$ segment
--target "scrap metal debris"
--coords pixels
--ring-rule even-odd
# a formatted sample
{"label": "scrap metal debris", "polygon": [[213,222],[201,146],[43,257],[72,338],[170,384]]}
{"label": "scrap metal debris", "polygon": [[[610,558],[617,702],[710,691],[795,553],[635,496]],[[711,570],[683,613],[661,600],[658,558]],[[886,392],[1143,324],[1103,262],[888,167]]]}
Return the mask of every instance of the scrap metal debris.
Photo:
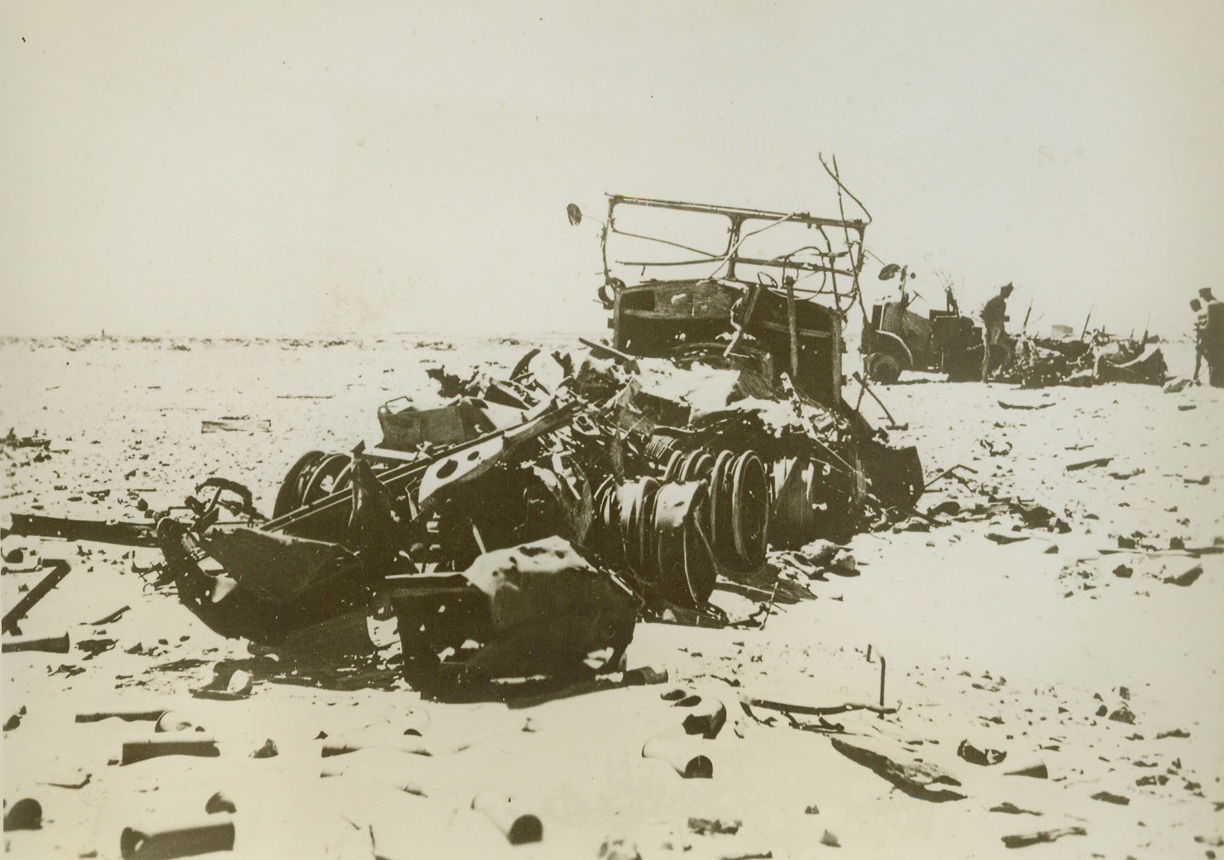
{"label": "scrap metal debris", "polygon": [[[181,601],[213,629],[309,662],[369,660],[400,645],[404,677],[420,689],[493,684],[504,697],[507,680],[618,671],[638,617],[721,625],[728,619],[710,600],[719,583],[745,582],[778,598],[779,579],[766,562],[769,549],[794,549],[819,538],[844,540],[860,529],[908,516],[924,485],[916,449],[894,447],[842,398],[842,325],[857,296],[866,221],[612,195],[601,236],[605,281],[598,294],[610,314],[611,342],[571,353],[530,350],[506,378],[480,367],[465,374],[432,368],[443,406],[393,399],[376,410],[383,439],[342,451],[310,450],[288,468],[268,519],[256,510],[247,487],[217,477],[201,483],[181,507],[148,513],[153,525],[14,516],[11,532],[159,546],[167,563],[160,582],[173,584]],[[242,416],[202,422],[202,431],[268,431],[269,424]],[[707,243],[669,238],[669,216],[708,227]],[[399,636],[380,642],[373,628],[394,617]]]}
{"label": "scrap metal debris", "polygon": [[271,422],[266,419],[255,419],[248,416],[224,416],[215,420],[202,420],[201,427],[201,433],[230,432],[271,432]]}
{"label": "scrap metal debris", "polygon": [[[863,313],[863,330],[860,343],[864,372],[872,380],[886,385],[897,382],[902,370],[945,373],[949,381],[977,381],[982,379],[983,332],[977,320],[961,313],[950,279],[944,276],[945,309],[931,309],[926,317],[912,310],[913,300],[920,297],[909,285],[917,276],[907,265],[885,264],[878,277],[886,282],[900,275],[898,299],[879,302]],[[1168,369],[1157,338],[1145,332],[1140,339],[1110,335],[1101,329],[1090,333],[1086,327],[1078,340],[1068,328],[1058,337],[1041,337],[1027,334],[1028,315],[1023,329],[1015,335],[1004,334],[1008,357],[996,379],[1026,388],[1040,388],[1052,385],[1088,386],[1111,382],[1164,385],[1169,379]],[[1035,409],[1043,406],[1020,406],[999,402],[1004,408]]]}
{"label": "scrap metal debris", "polygon": [[1080,825],[1022,834],[1018,834],[1003,836],[1002,841],[1007,848],[1017,848],[1026,847],[1036,844],[1053,842],[1065,836],[1087,835],[1087,830]]}
{"label": "scrap metal debris", "polygon": [[944,802],[965,799],[966,795],[954,789],[962,786],[960,781],[936,765],[927,762],[901,745],[881,739],[872,739],[864,737],[831,737],[832,747],[851,760],[870,769],[905,793],[918,799],[936,802]]}
{"label": "scrap metal debris", "polygon": [[42,450],[49,448],[51,440],[37,432],[30,436],[18,436],[14,428],[10,428],[6,436],[0,438],[0,449],[4,450],[30,448]]}
{"label": "scrap metal debris", "polygon": [[71,570],[71,566],[64,560],[42,559],[40,565],[50,571],[35,585],[10,609],[5,613],[0,628],[4,633],[21,634],[20,623],[34,606],[63,580]]}
{"label": "scrap metal debris", "polygon": [[1054,385],[1086,386],[1111,382],[1163,385],[1169,378],[1167,365],[1157,339],[1145,333],[1141,341],[1131,337],[1116,337],[1099,330],[1089,338],[1076,340],[1020,336],[1015,342],[1013,367],[1006,380],[1018,383],[1025,388],[1038,388]]}

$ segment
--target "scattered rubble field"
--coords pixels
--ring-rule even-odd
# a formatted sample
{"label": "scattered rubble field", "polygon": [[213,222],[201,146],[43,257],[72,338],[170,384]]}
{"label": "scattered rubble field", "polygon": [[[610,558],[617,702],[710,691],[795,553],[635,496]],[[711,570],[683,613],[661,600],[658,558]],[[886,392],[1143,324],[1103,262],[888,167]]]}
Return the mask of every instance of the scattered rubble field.
{"label": "scattered rubble field", "polygon": [[[637,623],[621,669],[500,702],[432,701],[386,666],[288,663],[261,645],[217,635],[164,588],[161,552],[76,540],[4,537],[3,610],[46,590],[5,637],[2,710],[5,848],[13,857],[533,857],[570,858],[997,857],[1215,857],[1223,852],[1224,558],[1219,390],[1118,384],[1031,390],[996,384],[950,385],[907,373],[879,393],[892,415],[889,443],[919,449],[928,487],[910,517],[880,521],[842,546],[825,541],[768,553],[767,577],[715,584],[709,603],[737,625],[713,626],[663,616]],[[368,340],[11,340],[0,345],[0,415],[3,512],[128,522],[178,503],[204,478],[221,475],[251,488],[255,508],[270,512],[286,471],[306,449],[346,450],[381,433],[374,407],[405,393],[425,407],[438,396],[427,369],[483,367],[506,375],[529,347],[573,348],[570,339],[466,341],[403,335]],[[1192,355],[1173,343],[1164,352],[1173,373],[1187,373]],[[861,409],[879,427],[886,423],[867,397]]]}

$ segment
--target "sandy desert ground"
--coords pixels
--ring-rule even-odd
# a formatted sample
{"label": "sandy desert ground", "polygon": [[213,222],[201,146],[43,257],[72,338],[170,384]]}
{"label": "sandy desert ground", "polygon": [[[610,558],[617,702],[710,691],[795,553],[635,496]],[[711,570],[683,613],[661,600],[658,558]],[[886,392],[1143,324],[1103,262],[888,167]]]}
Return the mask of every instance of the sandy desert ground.
{"label": "sandy desert ground", "polygon": [[[6,653],[3,658],[3,793],[7,811],[27,796],[42,804],[42,828],[4,833],[6,851],[17,857],[118,857],[123,828],[230,820],[237,857],[534,857],[567,858],[998,857],[1211,858],[1223,854],[1224,576],[1220,390],[1116,385],[1024,391],[1001,385],[945,384],[915,377],[881,392],[900,425],[892,440],[918,445],[928,478],[960,463],[970,468],[935,482],[918,507],[934,517],[856,536],[833,568],[816,548],[774,557],[779,569],[815,599],[775,606],[764,629],[638,624],[627,663],[668,671],[666,684],[607,689],[529,706],[426,703],[402,681],[294,684],[258,678],[249,697],[230,702],[196,697],[220,661],[248,658],[247,643],[219,638],[154,582],[156,552],[8,536],[3,544],[69,560],[73,570],[22,624],[26,635],[70,633],[70,653]],[[48,437],[50,457],[35,461],[35,449],[4,450],[3,511],[138,520],[137,500],[159,507],[177,502],[207,475],[223,475],[249,485],[266,511],[288,464],[309,448],[345,449],[380,437],[374,409],[397,394],[430,392],[425,367],[511,366],[530,344],[513,338],[479,344],[405,336],[359,341],[9,341],[0,348],[0,430]],[[175,711],[217,743],[219,757],[163,757],[120,767],[122,742],[154,737],[149,721],[76,722],[78,714],[119,711]],[[488,790],[543,822],[543,841],[514,847],[472,800]],[[712,779],[686,779],[641,748],[658,736],[693,745],[713,763]],[[1066,533],[1030,528],[988,496],[1040,501],[1066,520]],[[713,740],[685,736],[684,717],[715,702],[726,703],[729,721]],[[9,564],[1,581],[6,610],[42,574]],[[858,709],[818,717],[801,709],[878,701],[883,654],[887,715]],[[202,421],[225,415],[267,421],[250,432],[202,434]],[[720,588],[712,599],[734,618],[750,615],[757,600]],[[322,758],[325,739],[365,737],[368,749]],[[1176,343],[1167,349],[1173,371],[1188,373],[1187,351]],[[739,704],[747,697],[789,703],[790,713]],[[670,699],[674,689],[702,697],[691,707]],[[234,811],[205,812],[220,791]],[[1099,458],[1108,464],[1068,472],[1066,466]],[[95,624],[126,605],[118,621]]]}

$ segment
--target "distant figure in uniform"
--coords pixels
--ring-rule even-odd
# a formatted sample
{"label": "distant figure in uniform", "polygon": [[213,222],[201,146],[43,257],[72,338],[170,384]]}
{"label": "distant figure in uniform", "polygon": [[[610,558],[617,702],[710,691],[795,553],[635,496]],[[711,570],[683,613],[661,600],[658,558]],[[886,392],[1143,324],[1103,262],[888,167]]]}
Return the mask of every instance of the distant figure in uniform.
{"label": "distant figure in uniform", "polygon": [[1200,299],[1191,299],[1190,306],[1195,313],[1194,334],[1195,356],[1195,364],[1192,378],[1193,382],[1198,383],[1205,351],[1204,339],[1208,313],[1204,310]]}
{"label": "distant figure in uniform", "polygon": [[983,325],[983,349],[982,382],[988,381],[996,348],[1005,342],[1006,304],[1008,298],[1014,290],[1014,286],[1010,282],[1000,288],[998,295],[987,301],[980,314]]}
{"label": "distant figure in uniform", "polygon": [[1203,302],[1206,319],[1203,328],[1203,354],[1208,364],[1209,376],[1209,384],[1214,387],[1224,387],[1224,303],[1214,297],[1210,288],[1203,288],[1198,290]]}

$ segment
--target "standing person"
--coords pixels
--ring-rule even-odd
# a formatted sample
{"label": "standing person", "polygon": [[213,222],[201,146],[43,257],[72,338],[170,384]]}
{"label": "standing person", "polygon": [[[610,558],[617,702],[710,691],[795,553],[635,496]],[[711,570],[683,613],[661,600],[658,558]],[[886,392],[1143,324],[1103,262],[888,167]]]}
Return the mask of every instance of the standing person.
{"label": "standing person", "polygon": [[1191,309],[1195,312],[1194,335],[1195,361],[1192,379],[1194,383],[1198,384],[1204,355],[1204,340],[1207,317],[1206,311],[1202,307],[1200,299],[1191,299],[1190,304]]}
{"label": "standing person", "polygon": [[1198,291],[1202,298],[1206,319],[1203,331],[1203,353],[1208,365],[1209,375],[1209,384],[1214,387],[1224,387],[1224,303],[1214,297],[1210,288],[1202,288]]}
{"label": "standing person", "polygon": [[1005,341],[1006,305],[1007,299],[1015,289],[1011,282],[1000,288],[998,294],[986,302],[980,314],[983,325],[983,349],[982,382],[988,381],[992,363],[994,348]]}

